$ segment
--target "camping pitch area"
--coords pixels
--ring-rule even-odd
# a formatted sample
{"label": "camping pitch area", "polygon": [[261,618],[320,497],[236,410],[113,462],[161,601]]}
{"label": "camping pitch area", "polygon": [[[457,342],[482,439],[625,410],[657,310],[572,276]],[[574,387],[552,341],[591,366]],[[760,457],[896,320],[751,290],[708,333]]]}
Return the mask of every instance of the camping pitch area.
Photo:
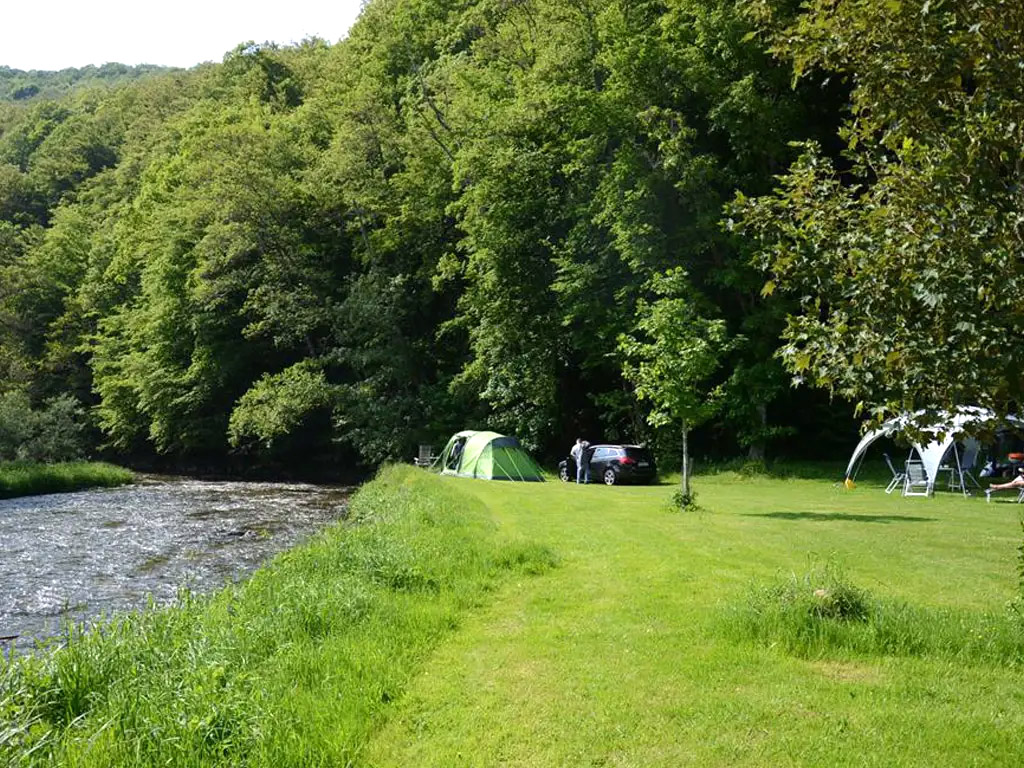
{"label": "camping pitch area", "polygon": [[[701,513],[673,513],[667,506],[673,487],[609,488],[548,483],[540,486],[463,483],[460,490],[482,501],[505,531],[547,545],[561,558],[560,567],[506,588],[440,645],[383,729],[369,744],[368,765],[616,765],[620,766],[739,765],[1009,765],[1024,760],[1024,674],[1020,623],[1006,609],[1016,593],[1017,546],[1022,538],[1017,505],[941,494],[932,500],[887,496],[867,479],[851,493],[824,479],[780,479],[724,473],[696,478]],[[847,597],[869,615],[842,615]]]}

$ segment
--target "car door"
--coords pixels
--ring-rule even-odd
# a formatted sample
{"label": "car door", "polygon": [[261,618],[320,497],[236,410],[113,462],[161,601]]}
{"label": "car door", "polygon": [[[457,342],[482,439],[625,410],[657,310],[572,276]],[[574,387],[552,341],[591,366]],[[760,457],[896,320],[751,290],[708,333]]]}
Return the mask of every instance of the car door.
{"label": "car door", "polygon": [[593,452],[590,463],[590,470],[591,476],[600,476],[604,471],[608,465],[609,451],[608,447],[596,447]]}

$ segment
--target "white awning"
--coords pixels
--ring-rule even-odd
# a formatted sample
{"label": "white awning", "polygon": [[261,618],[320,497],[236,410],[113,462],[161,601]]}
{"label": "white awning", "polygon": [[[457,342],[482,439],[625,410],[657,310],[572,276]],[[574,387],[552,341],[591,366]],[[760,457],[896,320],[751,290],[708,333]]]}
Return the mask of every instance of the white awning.
{"label": "white awning", "polygon": [[[936,439],[924,444],[911,441],[911,445],[920,457],[925,469],[929,482],[929,491],[935,486],[939,470],[949,450],[957,440],[962,438],[966,427],[997,421],[995,413],[988,409],[967,406],[959,409],[954,413],[944,415],[940,422],[926,431],[934,435],[941,435],[941,439]],[[849,462],[846,472],[846,478],[851,478],[859,461],[870,445],[880,438],[902,431],[911,418],[908,413],[886,421],[881,427],[866,434],[857,445]],[[999,422],[1024,428],[1024,421],[1014,416],[1009,416]],[[978,443],[974,438],[964,438],[965,447],[969,450],[973,447],[977,447]]]}

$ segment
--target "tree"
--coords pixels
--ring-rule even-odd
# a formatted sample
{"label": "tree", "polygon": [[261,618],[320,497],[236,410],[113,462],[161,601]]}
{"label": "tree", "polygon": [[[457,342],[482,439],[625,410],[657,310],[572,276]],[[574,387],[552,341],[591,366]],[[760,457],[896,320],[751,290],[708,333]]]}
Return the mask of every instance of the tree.
{"label": "tree", "polygon": [[228,432],[231,444],[236,447],[248,439],[260,440],[268,449],[276,441],[297,431],[309,417],[311,413],[329,406],[335,393],[313,361],[304,361],[276,374],[263,376],[240,398],[231,415]]}
{"label": "tree", "polygon": [[924,410],[924,423],[939,411],[974,403],[1003,413],[1024,400],[1024,364],[1014,351],[1024,330],[1024,217],[1024,90],[1019,63],[1024,55],[1024,7],[1013,0],[867,0],[856,2],[816,0],[791,22],[774,22],[770,2],[755,3],[779,53],[792,61],[796,78],[833,76],[847,79],[852,87],[848,118],[838,134],[846,147],[839,161],[811,142],[771,195],[750,199],[738,195],[733,211],[740,231],[759,244],[759,264],[771,274],[763,292],[786,292],[799,299],[797,311],[789,317],[780,354],[796,380],[829,389],[856,402],[859,413],[877,422],[900,412]]}
{"label": "tree", "polygon": [[651,288],[656,300],[638,302],[635,335],[621,335],[618,347],[623,357],[623,374],[635,384],[637,397],[650,403],[652,407],[648,419],[653,426],[679,425],[682,437],[681,497],[684,507],[692,500],[690,485],[691,464],[689,460],[688,439],[690,431],[714,415],[719,405],[712,379],[730,345],[724,321],[709,316],[707,304],[693,289],[684,270],[676,268],[654,277]]}

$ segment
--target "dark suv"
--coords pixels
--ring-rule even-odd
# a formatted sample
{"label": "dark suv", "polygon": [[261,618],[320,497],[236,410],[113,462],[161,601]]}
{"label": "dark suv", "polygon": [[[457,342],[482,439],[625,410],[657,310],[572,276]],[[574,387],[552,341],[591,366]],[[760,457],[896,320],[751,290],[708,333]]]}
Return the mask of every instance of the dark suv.
{"label": "dark suv", "polygon": [[[651,483],[656,479],[656,468],[653,456],[649,449],[633,445],[595,445],[587,449],[591,482],[603,481],[607,486],[626,482]],[[559,476],[563,482],[576,481],[576,463],[570,456],[559,463]]]}

